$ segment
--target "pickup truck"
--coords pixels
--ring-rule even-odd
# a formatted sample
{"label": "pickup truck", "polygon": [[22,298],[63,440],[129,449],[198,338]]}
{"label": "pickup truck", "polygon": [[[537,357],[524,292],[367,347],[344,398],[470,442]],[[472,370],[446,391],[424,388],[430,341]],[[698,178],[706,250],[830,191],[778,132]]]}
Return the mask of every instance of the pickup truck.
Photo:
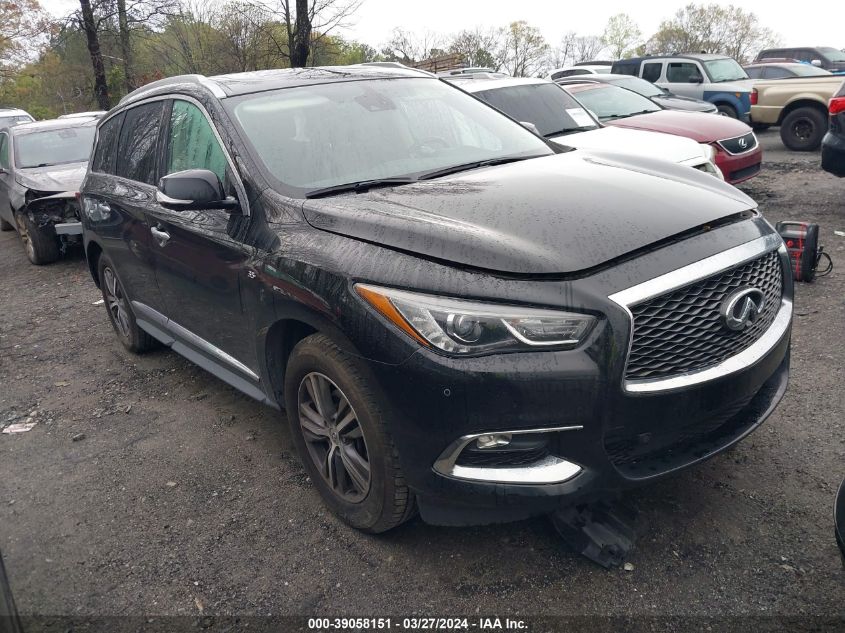
{"label": "pickup truck", "polygon": [[830,75],[754,81],[751,97],[751,121],[755,129],[763,129],[775,125],[780,126],[781,139],[786,147],[795,151],[813,151],[819,148],[823,137],[827,130],[828,102],[837,91],[843,80],[841,76]]}

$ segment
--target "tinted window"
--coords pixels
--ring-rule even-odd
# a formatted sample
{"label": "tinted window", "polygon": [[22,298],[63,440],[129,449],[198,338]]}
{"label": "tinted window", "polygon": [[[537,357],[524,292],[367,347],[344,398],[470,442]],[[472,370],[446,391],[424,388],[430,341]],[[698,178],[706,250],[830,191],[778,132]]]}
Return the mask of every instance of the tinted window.
{"label": "tinted window", "polygon": [[461,91],[441,81],[417,78],[385,80],[352,81],[298,87],[246,95],[224,100],[224,106],[230,109],[267,171],[280,182],[305,194],[314,189],[372,179],[413,176],[478,161],[551,154],[548,146],[521,126]]}
{"label": "tinted window", "polygon": [[660,79],[662,68],[662,63],[646,63],[643,67],[642,78],[645,80],[653,83],[658,81]]}
{"label": "tinted window", "polygon": [[765,76],[765,67],[746,67],[745,70],[749,77],[753,79],[762,78]]}
{"label": "tinted window", "polygon": [[814,59],[818,59],[819,57],[814,51],[806,49],[798,49],[792,57],[800,61],[805,62],[812,62]]}
{"label": "tinted window", "polygon": [[542,136],[555,136],[576,130],[591,129],[599,127],[575,98],[554,84],[526,84],[506,87],[477,93],[478,97],[517,120],[529,122],[536,126]]}
{"label": "tinted window", "polygon": [[[778,67],[769,67],[764,70],[763,78],[770,79],[783,78],[795,76],[790,71],[784,68]],[[750,78],[752,76],[749,74]]]}
{"label": "tinted window", "polygon": [[166,174],[189,169],[207,169],[217,174],[221,182],[225,182],[227,162],[223,151],[210,124],[202,111],[192,103],[180,100],[174,100],[171,113],[168,140]]}
{"label": "tinted window", "polygon": [[16,167],[25,168],[47,166],[88,161],[90,157],[96,128],[92,125],[84,126],[53,129],[16,135],[14,147]]}
{"label": "tinted window", "polygon": [[0,165],[4,168],[9,169],[10,165],[9,158],[9,148],[8,135],[4,134],[0,134]]}
{"label": "tinted window", "polygon": [[138,106],[127,111],[120,135],[116,169],[117,175],[133,180],[150,184],[155,184],[156,171],[156,156],[157,142],[163,105],[162,100]]}
{"label": "tinted window", "polygon": [[120,113],[110,119],[100,127],[97,145],[94,154],[91,167],[92,171],[108,173],[114,173],[115,167],[115,160],[117,152],[118,137],[125,113]]}
{"label": "tinted window", "polygon": [[614,74],[624,74],[629,75],[636,76],[639,69],[639,62],[634,62],[632,63],[617,63],[613,64],[610,72]]}
{"label": "tinted window", "polygon": [[667,69],[667,81],[673,83],[692,83],[692,78],[702,77],[698,67],[695,63],[683,62],[669,62]]}

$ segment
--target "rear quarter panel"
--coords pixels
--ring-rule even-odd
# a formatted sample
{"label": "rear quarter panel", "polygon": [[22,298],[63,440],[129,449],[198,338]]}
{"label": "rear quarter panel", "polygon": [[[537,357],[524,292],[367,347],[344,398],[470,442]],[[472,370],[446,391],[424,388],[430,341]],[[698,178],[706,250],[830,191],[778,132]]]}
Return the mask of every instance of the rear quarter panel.
{"label": "rear quarter panel", "polygon": [[782,79],[758,81],[754,84],[754,88],[757,92],[757,104],[751,107],[751,117],[753,122],[773,125],[778,124],[781,118],[784,108],[799,101],[818,104],[827,109],[827,103],[842,83],[842,77],[831,76],[809,79]]}

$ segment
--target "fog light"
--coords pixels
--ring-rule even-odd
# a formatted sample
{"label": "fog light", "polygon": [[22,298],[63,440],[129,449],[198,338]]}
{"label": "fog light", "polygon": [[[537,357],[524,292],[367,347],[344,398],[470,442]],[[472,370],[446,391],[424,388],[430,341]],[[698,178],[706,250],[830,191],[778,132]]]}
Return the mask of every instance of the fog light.
{"label": "fog light", "polygon": [[476,446],[480,449],[489,449],[508,445],[511,441],[512,435],[508,433],[503,434],[487,434],[479,436],[476,440]]}

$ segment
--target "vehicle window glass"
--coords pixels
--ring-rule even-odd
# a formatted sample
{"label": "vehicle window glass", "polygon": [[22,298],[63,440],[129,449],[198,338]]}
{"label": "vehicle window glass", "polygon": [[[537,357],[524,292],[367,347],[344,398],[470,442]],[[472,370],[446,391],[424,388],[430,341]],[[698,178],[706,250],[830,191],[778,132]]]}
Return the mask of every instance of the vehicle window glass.
{"label": "vehicle window glass", "polygon": [[630,90],[647,97],[661,96],[665,94],[662,89],[650,82],[645,80],[633,77],[627,77],[623,79],[614,80],[612,84]]}
{"label": "vehicle window glass", "polygon": [[814,59],[818,59],[819,57],[815,52],[805,49],[799,49],[791,56],[795,59],[802,62],[810,62]]}
{"label": "vehicle window glass", "polygon": [[610,85],[595,85],[578,91],[575,95],[578,100],[601,120],[617,119],[644,113],[659,111],[661,108],[649,99],[632,91]]}
{"label": "vehicle window glass", "polygon": [[9,127],[21,123],[28,122],[32,122],[33,120],[31,117],[23,115],[16,115],[14,116],[6,116],[0,117],[0,127]]}
{"label": "vehicle window glass", "polygon": [[586,112],[581,104],[566,91],[553,84],[542,83],[511,86],[477,93],[477,96],[518,121],[530,122],[536,126],[541,135],[551,137],[580,130],[595,129],[599,125]]}
{"label": "vehicle window glass", "polygon": [[191,103],[181,100],[175,100],[171,111],[167,153],[167,165],[166,169],[168,174],[189,169],[207,169],[217,174],[223,184],[226,180],[227,163],[225,155],[208,120],[200,108]]}
{"label": "vehicle window glass", "polygon": [[77,126],[16,134],[14,143],[15,161],[17,168],[29,168],[81,162],[87,162],[91,154],[95,133],[95,125]]}
{"label": "vehicle window glass", "polygon": [[763,77],[769,79],[784,78],[794,76],[789,70],[779,67],[769,67],[765,69]]}
{"label": "vehicle window glass", "polygon": [[164,101],[157,101],[135,107],[127,111],[120,135],[116,165],[116,171],[117,175],[133,180],[149,184],[155,184],[157,139],[159,133],[161,117]]}
{"label": "vehicle window glass", "polygon": [[617,63],[612,66],[610,72],[613,74],[622,74],[636,76],[639,69],[639,63]]}
{"label": "vehicle window glass", "polygon": [[386,80],[354,81],[302,86],[226,99],[224,104],[232,113],[259,159],[274,178],[299,196],[316,189],[366,180],[394,177],[410,177],[478,161],[547,155],[553,152],[545,143],[519,125],[475,99],[444,82],[420,78],[403,78]]}
{"label": "vehicle window glass", "polygon": [[819,47],[818,52],[826,58],[828,62],[845,62],[845,51],[840,50],[832,47]]}
{"label": "vehicle window glass", "polygon": [[750,67],[746,68],[746,72],[750,78],[755,79],[760,78],[764,78],[766,75],[766,69],[763,67]]}
{"label": "vehicle window glass", "polygon": [[798,65],[794,65],[790,67],[791,76],[829,76],[833,74],[829,71],[809,64],[802,64]]}
{"label": "vehicle window glass", "polygon": [[561,71],[558,75],[559,77],[563,77],[583,75],[590,74],[590,70],[580,69],[570,69],[572,70]]}
{"label": "vehicle window glass", "polygon": [[645,80],[653,83],[659,81],[662,69],[662,63],[652,63],[645,63],[643,67],[642,78]]}
{"label": "vehicle window glass", "polygon": [[667,81],[671,83],[692,83],[692,78],[702,76],[697,64],[688,62],[669,62],[667,69]]}
{"label": "vehicle window glass", "polygon": [[9,154],[9,149],[8,136],[5,134],[0,134],[0,166],[6,169],[10,169]]}
{"label": "vehicle window glass", "polygon": [[100,127],[97,145],[94,151],[91,168],[93,172],[114,173],[115,169],[115,161],[117,153],[118,137],[125,114],[126,113],[120,113],[107,121]]}
{"label": "vehicle window glass", "polygon": [[749,77],[737,61],[731,58],[722,58],[703,62],[711,81],[716,83],[743,80]]}

